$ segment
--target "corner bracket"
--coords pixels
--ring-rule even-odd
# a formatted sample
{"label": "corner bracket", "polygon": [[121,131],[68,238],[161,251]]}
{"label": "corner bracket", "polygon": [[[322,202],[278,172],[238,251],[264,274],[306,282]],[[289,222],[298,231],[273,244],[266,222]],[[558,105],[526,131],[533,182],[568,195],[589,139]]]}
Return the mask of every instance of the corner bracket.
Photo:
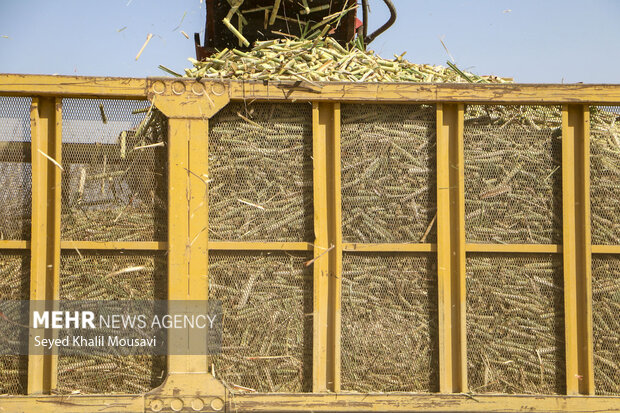
{"label": "corner bracket", "polygon": [[224,81],[192,79],[147,78],[146,87],[146,93],[149,100],[169,118],[186,119],[209,119],[230,102],[229,83]]}
{"label": "corner bracket", "polygon": [[224,385],[210,374],[206,373],[188,373],[174,374],[169,374],[165,382],[159,387],[144,395],[144,412],[178,412],[182,411],[201,412],[213,412],[226,411],[227,391]]}

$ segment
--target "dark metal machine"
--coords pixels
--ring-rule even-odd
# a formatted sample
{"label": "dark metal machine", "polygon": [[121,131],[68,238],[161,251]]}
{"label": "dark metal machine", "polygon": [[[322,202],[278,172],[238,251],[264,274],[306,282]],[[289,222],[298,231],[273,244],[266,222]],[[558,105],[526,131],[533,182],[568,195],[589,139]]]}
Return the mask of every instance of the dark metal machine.
{"label": "dark metal machine", "polygon": [[[356,36],[362,37],[366,46],[393,25],[396,19],[396,10],[391,0],[383,0],[390,11],[390,18],[386,23],[370,35],[368,33],[368,0],[361,0],[363,22],[357,18],[356,0],[280,0],[277,19],[271,19],[269,6],[274,6],[275,0],[244,0],[240,8],[236,18],[240,19],[242,14],[243,35],[248,41],[250,46],[239,45],[239,39],[223,22],[236,0],[206,0],[206,18],[204,44],[201,45],[199,32],[194,34],[197,60],[201,60],[219,50],[226,48],[249,49],[256,40],[269,40],[288,36],[300,36],[307,26],[307,21],[312,24],[319,23],[325,18],[341,11],[351,9],[340,21],[336,29],[328,34],[342,44],[350,43]],[[312,10],[311,14],[306,13],[308,9]]]}

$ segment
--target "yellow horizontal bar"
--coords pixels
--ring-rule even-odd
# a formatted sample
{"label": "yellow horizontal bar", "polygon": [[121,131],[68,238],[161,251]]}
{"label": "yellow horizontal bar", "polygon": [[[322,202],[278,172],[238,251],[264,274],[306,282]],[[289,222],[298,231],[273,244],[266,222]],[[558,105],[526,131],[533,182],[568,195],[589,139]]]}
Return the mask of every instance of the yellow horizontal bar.
{"label": "yellow horizontal bar", "polygon": [[435,252],[437,248],[436,244],[425,243],[411,244],[382,243],[372,244],[349,243],[343,243],[343,251],[348,252]]}
{"label": "yellow horizontal bar", "polygon": [[361,411],[384,412],[489,412],[523,411],[534,412],[571,412],[618,411],[620,397],[601,397],[533,396],[478,395],[460,394],[340,394],[279,394],[243,394],[235,395],[233,404],[235,412],[276,412],[280,411],[293,412],[297,411],[328,412],[356,412]]}
{"label": "yellow horizontal bar", "polygon": [[592,253],[599,254],[620,254],[620,245],[592,245]]}
{"label": "yellow horizontal bar", "polygon": [[[620,401],[620,397],[558,396],[480,395],[458,394],[411,394],[403,393],[381,394],[347,394],[343,393],[331,394],[285,394],[236,394],[230,403],[228,410],[240,413],[277,412],[356,412],[361,411],[384,412],[501,412],[509,411],[548,412],[617,412]],[[0,407],[8,411],[36,411],[40,413],[50,413],[69,408],[72,413],[92,412],[94,407],[102,408],[113,406],[115,412],[137,413],[145,411],[145,397],[141,395],[78,395],[69,396],[10,396],[0,398]],[[168,407],[176,397],[161,395],[162,404]],[[195,394],[199,398],[210,399],[208,394]]]}
{"label": "yellow horizontal bar", "polygon": [[90,77],[82,76],[29,75],[18,74],[0,74],[0,94],[5,95],[38,96],[49,95],[67,97],[97,97],[130,98],[146,98],[146,79],[140,78]]}
{"label": "yellow horizontal bar", "polygon": [[29,249],[30,247],[30,241],[18,240],[0,240],[0,249]]}
{"label": "yellow horizontal bar", "polygon": [[144,395],[74,395],[68,396],[64,395],[62,396],[4,396],[0,397],[0,411],[13,412],[22,412],[35,411],[38,413],[55,413],[61,411],[70,411],[73,413],[88,413],[97,410],[105,409],[109,406],[113,406],[113,411],[120,413],[140,413],[144,412]]}
{"label": "yellow horizontal bar", "polygon": [[70,250],[78,249],[79,250],[138,250],[142,251],[153,250],[167,250],[167,242],[161,241],[135,241],[113,242],[83,241],[62,240],[61,243],[61,249]]}
{"label": "yellow horizontal bar", "polygon": [[[503,103],[574,103],[615,104],[620,103],[620,85],[554,84],[442,84],[329,82],[321,83],[322,89],[320,93],[297,87],[289,88],[287,82],[261,82],[218,81],[212,83],[227,83],[230,99],[334,101],[402,102]],[[147,78],[123,78],[35,75],[1,74],[0,79],[0,95],[34,96],[48,95],[73,97],[147,98]],[[195,79],[150,78],[151,82],[156,79],[169,86],[174,82],[183,82],[191,86]],[[185,90],[192,90],[186,86]]]}
{"label": "yellow horizontal bar", "polygon": [[237,250],[260,251],[280,250],[283,251],[313,251],[313,247],[312,244],[304,242],[208,242],[208,250]]}
{"label": "yellow horizontal bar", "polygon": [[376,83],[328,82],[320,84],[322,88],[320,93],[301,88],[290,88],[272,81],[266,85],[261,82],[236,82],[229,82],[231,99],[284,100],[294,99],[299,100],[352,102],[408,102],[491,103],[495,104],[502,103],[536,104],[569,102],[574,103],[620,103],[620,85],[540,84],[431,84],[409,83]]}
{"label": "yellow horizontal bar", "polygon": [[552,244],[547,245],[543,244],[466,244],[466,252],[491,252],[514,253],[562,253],[562,245]]}

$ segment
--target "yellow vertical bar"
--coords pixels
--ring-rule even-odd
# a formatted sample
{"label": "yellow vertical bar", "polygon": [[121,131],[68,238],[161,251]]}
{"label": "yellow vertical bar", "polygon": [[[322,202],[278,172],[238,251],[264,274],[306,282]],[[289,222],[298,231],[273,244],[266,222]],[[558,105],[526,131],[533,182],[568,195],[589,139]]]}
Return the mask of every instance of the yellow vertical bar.
{"label": "yellow vertical bar", "polygon": [[455,208],[452,212],[452,226],[456,232],[452,233],[455,249],[453,255],[456,260],[452,270],[453,296],[453,330],[456,334],[457,339],[453,341],[454,351],[459,357],[453,360],[456,364],[455,369],[456,382],[458,386],[457,391],[462,392],[468,392],[467,375],[467,351],[466,328],[466,276],[465,223],[464,166],[464,104],[458,104],[456,108],[456,131],[451,136],[451,146],[456,149],[451,151],[452,159],[451,165],[452,181],[451,185],[452,191],[452,201]]}
{"label": "yellow vertical bar", "polygon": [[[58,298],[58,292],[60,257],[60,217],[61,169],[56,163],[61,164],[61,99],[49,98],[34,98],[31,107],[31,155],[32,179],[31,260],[30,300],[53,300]],[[42,355],[30,354],[28,358],[28,394],[48,393],[56,382],[55,373],[55,360],[50,354]]]}
{"label": "yellow vertical bar", "polygon": [[313,298],[314,302],[313,335],[313,392],[340,391],[340,278],[342,262],[342,249],[340,199],[340,105],[331,103],[314,103],[313,110],[313,174],[314,196],[314,222],[315,234],[313,272],[314,278]]}
{"label": "yellow vertical bar", "polygon": [[328,290],[328,260],[321,256],[328,249],[327,218],[327,191],[326,128],[321,115],[321,104],[314,102],[313,107],[313,180],[315,240],[314,244],[313,285],[313,392],[320,392],[327,391],[327,373],[326,369],[327,359],[327,318]]}
{"label": "yellow vertical bar", "polygon": [[563,254],[564,276],[565,313],[566,378],[567,394],[593,394],[594,388],[592,360],[591,257],[589,182],[589,110],[583,105],[564,105],[562,113],[563,129],[562,139],[563,199]]}
{"label": "yellow vertical bar", "polygon": [[440,393],[446,393],[467,391],[466,357],[465,306],[465,245],[464,222],[464,179],[463,156],[463,123],[464,109],[463,105],[449,104],[437,104],[437,210],[438,240],[437,244],[438,278]]}
{"label": "yellow vertical bar", "polygon": [[[189,146],[190,122],[184,119],[169,119],[168,164],[168,294],[168,300],[186,300],[190,297],[189,256],[189,178],[188,170],[189,158]],[[189,372],[190,366],[188,357],[181,355],[168,355],[168,370],[170,374]],[[170,337],[169,347],[174,346],[174,338]]]}
{"label": "yellow vertical bar", "polygon": [[[53,171],[51,175],[53,178],[49,184],[50,192],[50,197],[53,207],[48,209],[48,218],[53,225],[53,229],[49,235],[53,246],[51,249],[51,261],[48,265],[48,275],[51,270],[52,284],[52,300],[59,300],[60,256],[61,251],[60,247],[61,215],[61,202],[62,170],[51,163],[47,165]],[[54,130],[53,139],[49,142],[53,147],[53,155],[57,162],[62,165],[62,98],[54,98]],[[58,361],[58,356],[55,354],[51,356],[50,377],[50,389],[56,389],[57,385]]]}
{"label": "yellow vertical bar", "polygon": [[583,275],[581,278],[581,306],[583,313],[581,321],[582,333],[582,340],[581,347],[584,352],[583,363],[581,369],[584,373],[582,394],[595,395],[593,358],[592,289],[591,258],[592,253],[591,232],[590,171],[590,112],[588,104],[582,106],[583,112],[583,137],[581,143],[581,147],[583,163],[580,173],[582,182],[580,186],[582,193],[581,199],[582,217],[582,221],[581,225],[583,237],[581,248],[583,259],[581,266]]}
{"label": "yellow vertical bar", "polygon": [[[208,195],[208,155],[208,119],[190,119],[189,128],[189,211],[189,299],[202,301],[208,299]],[[190,373],[207,372],[210,363],[208,357],[204,355],[193,355],[188,357],[190,361]]]}
{"label": "yellow vertical bar", "polygon": [[328,195],[330,208],[329,213],[330,217],[329,232],[329,242],[333,248],[330,252],[330,291],[329,298],[330,318],[329,323],[330,327],[329,341],[328,345],[331,350],[330,368],[327,381],[332,383],[330,390],[336,392],[341,390],[341,310],[342,251],[341,210],[341,123],[341,111],[339,102],[331,106],[332,116],[330,128],[328,148],[329,154],[328,158],[329,166],[329,182]]}
{"label": "yellow vertical bar", "polygon": [[451,302],[451,276],[450,272],[451,262],[450,210],[449,137],[449,132],[444,125],[445,104],[437,104],[436,120],[437,124],[437,229],[438,291],[439,348],[439,377],[440,383],[439,388],[441,393],[449,393],[453,391],[452,365]]}

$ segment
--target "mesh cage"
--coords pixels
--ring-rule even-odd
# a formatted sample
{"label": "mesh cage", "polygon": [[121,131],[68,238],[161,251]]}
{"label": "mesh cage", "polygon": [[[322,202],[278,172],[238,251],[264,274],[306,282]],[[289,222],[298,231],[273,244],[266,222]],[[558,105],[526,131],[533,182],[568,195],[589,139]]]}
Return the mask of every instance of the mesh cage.
{"label": "mesh cage", "polygon": [[563,394],[565,386],[564,369],[563,287],[562,257],[558,255],[517,255],[508,257],[489,254],[472,254],[467,259],[467,335],[469,389],[474,393]]}
{"label": "mesh cage", "polygon": [[311,241],[313,237],[312,170],[312,106],[308,104],[284,104],[264,103],[249,105],[231,103],[209,121],[209,174],[212,181],[209,187],[209,224],[210,240],[217,241]]}
{"label": "mesh cage", "polygon": [[342,301],[342,341],[341,348],[342,370],[342,389],[361,392],[391,392],[395,391],[424,392],[438,391],[438,336],[436,259],[430,255],[416,254],[345,254],[343,258]]}
{"label": "mesh cage", "polygon": [[[0,250],[0,300],[29,300],[29,286],[30,258],[28,253]],[[7,355],[0,355],[0,395],[5,394],[24,394],[27,387],[27,356]],[[23,325],[28,325],[28,315],[16,309],[16,313],[7,312],[2,315],[10,320],[16,321]],[[5,343],[0,336],[0,346],[11,345],[10,343]],[[24,329],[24,335],[23,340],[27,340],[28,331]]]}
{"label": "mesh cage", "polygon": [[[163,300],[167,298],[166,258],[162,255],[128,254],[82,252],[78,253],[63,253],[61,257],[60,280],[60,300]],[[125,356],[94,353],[90,355],[70,355],[58,357],[58,375],[57,392],[62,393],[138,393],[148,391],[164,382],[166,373],[166,360],[164,356],[149,356],[143,355]]]}
{"label": "mesh cage", "polygon": [[562,242],[561,145],[561,108],[556,106],[481,106],[473,105],[466,108],[464,134],[466,234],[467,242],[481,243],[536,244],[556,244]]}
{"label": "mesh cage", "polygon": [[61,235],[63,239],[97,241],[149,241],[166,239],[167,178],[166,161],[167,122],[164,116],[155,109],[144,114],[149,102],[141,101],[63,99],[63,135],[62,154],[64,169],[62,180],[62,202]]}
{"label": "mesh cage", "polygon": [[591,115],[591,203],[592,229],[592,244],[620,244],[620,180],[620,107],[591,107],[590,111]]}
{"label": "mesh cage", "polygon": [[231,391],[288,392],[312,391],[312,333],[313,291],[312,268],[303,264],[312,258],[309,254],[291,253],[237,253],[211,252],[209,258],[209,298],[222,301],[223,314],[222,353],[213,357],[216,377],[225,381]]}
{"label": "mesh cage", "polygon": [[341,141],[342,175],[342,231],[345,242],[373,243],[388,242],[435,242],[436,230],[432,224],[436,209],[436,112],[434,106],[420,105],[376,105],[344,104],[341,109],[342,123]]}
{"label": "mesh cage", "polygon": [[21,240],[30,239],[31,220],[31,179],[30,114],[31,98],[0,97],[0,186],[2,190],[0,194],[0,207],[3,211],[0,215],[0,239]]}
{"label": "mesh cage", "polygon": [[620,319],[618,315],[620,311],[620,255],[592,255],[592,287],[593,295],[592,299],[593,325],[594,376],[596,393],[603,395],[620,395]]}

